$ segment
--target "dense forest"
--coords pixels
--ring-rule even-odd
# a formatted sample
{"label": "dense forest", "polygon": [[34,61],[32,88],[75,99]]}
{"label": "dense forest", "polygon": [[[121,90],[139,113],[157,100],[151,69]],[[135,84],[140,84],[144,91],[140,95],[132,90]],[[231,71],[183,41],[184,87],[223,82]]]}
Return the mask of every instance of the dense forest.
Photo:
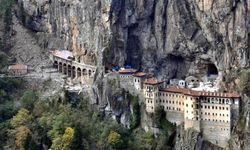
{"label": "dense forest", "polygon": [[104,118],[103,115],[92,110],[91,105],[88,104],[88,100],[82,95],[75,100],[71,99],[70,93],[65,92],[65,99],[63,100],[57,95],[49,99],[40,99],[39,92],[35,89],[31,89],[28,86],[29,83],[19,79],[10,79],[4,78],[0,80],[0,117],[0,140],[1,145],[0,149],[14,149],[37,150],[41,149],[66,150],[70,149],[74,150],[83,149],[152,149],[161,149],[165,147],[171,146],[171,140],[168,139],[175,127],[168,123],[164,116],[164,112],[160,107],[155,116],[155,120],[160,127],[165,131],[159,138],[155,139],[153,132],[145,132],[139,128],[140,122],[140,105],[139,105],[136,97],[130,97],[134,112],[132,119],[132,124],[130,129],[124,128],[114,120],[109,118]]}

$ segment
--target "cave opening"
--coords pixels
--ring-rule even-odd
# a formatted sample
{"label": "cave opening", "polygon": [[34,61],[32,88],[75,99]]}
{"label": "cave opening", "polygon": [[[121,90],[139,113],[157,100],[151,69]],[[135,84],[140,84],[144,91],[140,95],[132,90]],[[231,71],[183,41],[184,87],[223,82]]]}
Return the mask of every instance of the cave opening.
{"label": "cave opening", "polygon": [[218,75],[218,71],[217,67],[213,64],[208,64],[207,67],[207,74],[208,76],[213,75]]}

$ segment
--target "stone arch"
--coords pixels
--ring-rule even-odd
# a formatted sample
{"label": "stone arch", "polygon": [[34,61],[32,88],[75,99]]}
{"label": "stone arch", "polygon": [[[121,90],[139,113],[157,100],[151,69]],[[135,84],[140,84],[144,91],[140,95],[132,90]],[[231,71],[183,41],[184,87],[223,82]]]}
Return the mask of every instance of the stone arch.
{"label": "stone arch", "polygon": [[66,76],[67,72],[67,64],[65,62],[63,65],[63,74],[65,74]]}
{"label": "stone arch", "polygon": [[81,77],[81,68],[77,68],[77,77]]}
{"label": "stone arch", "polygon": [[83,68],[85,69],[82,70],[83,76],[87,76],[88,74],[87,69]]}
{"label": "stone arch", "polygon": [[53,67],[57,69],[59,64],[58,65],[58,61],[54,61],[53,66]]}
{"label": "stone arch", "polygon": [[70,65],[68,65],[68,75],[71,76],[72,72],[72,66]]}
{"label": "stone arch", "polygon": [[76,76],[76,67],[74,65],[72,68],[72,78],[75,78]]}
{"label": "stone arch", "polygon": [[59,72],[62,72],[63,68],[62,62],[59,62]]}
{"label": "stone arch", "polygon": [[92,70],[89,70],[88,73],[89,76],[92,76]]}

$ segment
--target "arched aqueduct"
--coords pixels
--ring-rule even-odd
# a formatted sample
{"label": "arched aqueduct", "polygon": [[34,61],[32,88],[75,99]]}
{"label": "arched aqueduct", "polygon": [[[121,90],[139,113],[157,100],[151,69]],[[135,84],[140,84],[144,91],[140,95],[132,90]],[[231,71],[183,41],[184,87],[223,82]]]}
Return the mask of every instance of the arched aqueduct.
{"label": "arched aqueduct", "polygon": [[93,66],[82,63],[77,62],[70,59],[61,58],[56,56],[53,56],[53,65],[55,69],[56,67],[58,71],[72,78],[73,79],[81,79],[81,82],[84,78],[85,79],[93,78],[96,70],[96,66]]}

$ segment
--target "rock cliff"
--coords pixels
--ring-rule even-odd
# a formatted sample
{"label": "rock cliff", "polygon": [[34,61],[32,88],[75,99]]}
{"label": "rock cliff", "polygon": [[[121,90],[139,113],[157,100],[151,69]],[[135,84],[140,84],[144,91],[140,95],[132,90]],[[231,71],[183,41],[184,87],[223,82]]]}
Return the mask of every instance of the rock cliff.
{"label": "rock cliff", "polygon": [[[73,0],[69,1],[65,0],[18,0],[18,6],[15,12],[24,25],[33,31],[40,37],[39,43],[48,49],[67,49],[71,50],[85,62],[98,65],[98,70],[96,76],[96,81],[93,91],[93,102],[102,106],[107,105],[110,101],[110,95],[115,95],[124,92],[116,91],[112,93],[106,89],[111,86],[105,86],[107,81],[103,81],[104,76],[103,71],[104,66],[129,64],[136,68],[149,72],[155,73],[160,78],[171,78],[176,77],[180,78],[190,75],[199,74],[200,77],[208,73],[207,69],[211,65],[215,65],[220,75],[227,78],[220,78],[226,90],[234,89],[237,85],[237,77],[241,69],[249,68],[250,58],[249,43],[250,27],[249,29],[250,0],[140,0]],[[118,109],[113,111],[118,114]],[[237,137],[235,137],[236,141],[237,146]],[[238,148],[242,147],[233,146]]]}

